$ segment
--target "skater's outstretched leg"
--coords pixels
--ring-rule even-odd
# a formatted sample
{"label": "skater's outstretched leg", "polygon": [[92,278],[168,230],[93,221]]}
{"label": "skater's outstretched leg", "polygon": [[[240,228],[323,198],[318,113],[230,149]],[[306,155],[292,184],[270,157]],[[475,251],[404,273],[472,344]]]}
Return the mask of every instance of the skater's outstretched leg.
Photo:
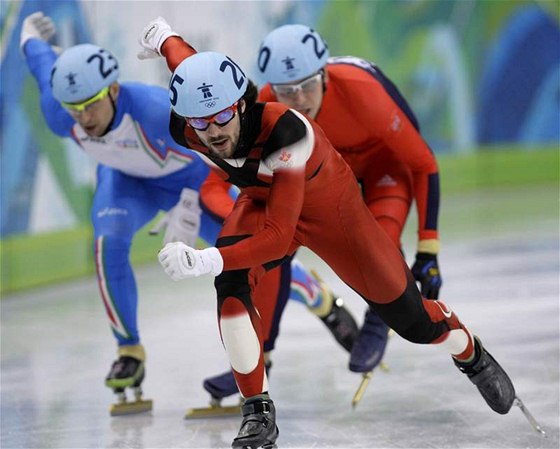
{"label": "skater's outstretched leg", "polygon": [[422,298],[411,276],[409,276],[407,287],[401,296],[390,303],[372,305],[388,325],[404,338],[415,343],[428,343],[440,346],[450,352],[456,365],[464,372],[477,387],[482,396],[491,408],[498,413],[504,414],[509,411],[515,398],[515,392],[512,382],[501,366],[484,348],[478,338],[474,338],[470,332],[446,304],[438,300],[427,300]]}
{"label": "skater's outstretched leg", "polygon": [[264,393],[247,399],[242,407],[242,414],[243,418],[239,432],[232,442],[232,448],[253,449],[261,448],[266,449],[271,449],[277,447],[275,443],[278,437],[279,431],[275,419],[275,410],[274,403],[266,393]]}

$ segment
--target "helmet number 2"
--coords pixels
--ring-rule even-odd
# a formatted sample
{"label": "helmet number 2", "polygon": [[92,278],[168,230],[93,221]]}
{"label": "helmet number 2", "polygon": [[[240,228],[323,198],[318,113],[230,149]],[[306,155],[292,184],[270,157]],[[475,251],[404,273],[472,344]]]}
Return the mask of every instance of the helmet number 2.
{"label": "helmet number 2", "polygon": [[323,41],[322,44],[322,49],[319,48],[319,42],[317,38],[316,34],[308,33],[302,39],[301,41],[304,45],[310,38],[313,42],[313,47],[315,54],[319,60],[320,59],[321,59],[323,55],[324,55],[327,48],[325,43]]}
{"label": "helmet number 2", "polygon": [[[102,49],[100,52],[92,55],[87,59],[87,63],[90,63],[97,59],[99,65],[98,66],[99,72],[103,79],[107,78],[114,70],[118,69],[118,65],[116,61],[113,56],[109,54],[104,57],[104,52]],[[106,68],[105,65],[108,60],[112,60],[114,63],[113,67]]]}
{"label": "helmet number 2", "polygon": [[245,80],[245,74],[241,69],[234,61],[227,57],[228,60],[224,60],[221,64],[219,70],[224,73],[228,67],[231,69],[232,73],[233,80],[238,89],[241,89]]}

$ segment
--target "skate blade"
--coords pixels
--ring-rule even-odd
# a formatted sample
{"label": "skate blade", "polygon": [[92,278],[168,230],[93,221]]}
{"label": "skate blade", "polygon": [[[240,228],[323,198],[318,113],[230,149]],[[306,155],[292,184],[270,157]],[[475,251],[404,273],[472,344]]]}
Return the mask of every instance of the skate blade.
{"label": "skate blade", "polygon": [[198,408],[194,408],[188,409],[185,414],[184,419],[194,419],[211,418],[230,417],[234,416],[239,417],[241,414],[241,409],[240,405],[224,406],[219,405],[217,406],[213,406]]}
{"label": "skate blade", "polygon": [[109,411],[111,416],[121,416],[125,415],[136,414],[151,411],[153,407],[153,400],[138,400],[133,402],[128,402],[113,404],[109,407]]}
{"label": "skate blade", "polygon": [[514,402],[513,404],[518,407],[529,422],[533,429],[545,438],[547,438],[546,433],[526,407],[519,397],[515,396]]}
{"label": "skate blade", "polygon": [[[368,386],[371,379],[373,375],[374,370],[362,374],[363,378],[352,400],[352,408],[354,409],[360,401]],[[377,368],[386,373],[390,371],[389,367],[385,362],[380,362]]]}
{"label": "skate blade", "polygon": [[352,400],[352,408],[354,409],[360,401],[365,391],[366,390],[371,378],[373,375],[373,371],[368,372],[364,373],[363,374],[362,380]]}

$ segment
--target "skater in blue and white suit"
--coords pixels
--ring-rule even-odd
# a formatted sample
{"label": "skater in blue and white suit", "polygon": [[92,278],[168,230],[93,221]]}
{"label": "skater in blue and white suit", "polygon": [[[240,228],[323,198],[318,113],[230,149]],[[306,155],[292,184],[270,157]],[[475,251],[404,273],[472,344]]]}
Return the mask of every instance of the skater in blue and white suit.
{"label": "skater in blue and white suit", "polygon": [[88,154],[98,161],[97,180],[91,215],[94,231],[94,256],[100,290],[111,328],[118,342],[118,357],[105,381],[110,388],[122,388],[140,384],[144,375],[145,352],[140,340],[137,324],[137,288],[129,257],[133,236],[161,210],[172,210],[181,220],[170,220],[165,238],[170,241],[175,239],[190,240],[193,245],[198,236],[210,243],[214,241],[222,224],[199,210],[198,191],[209,170],[208,166],[194,153],[175,144],[168,131],[169,101],[167,89],[131,82],[119,83],[119,64],[109,51],[90,43],[68,48],[59,58],[47,41],[55,32],[51,19],[36,12],[23,23],[21,49],[40,90],[42,113],[51,131],[61,137],[70,137]]}

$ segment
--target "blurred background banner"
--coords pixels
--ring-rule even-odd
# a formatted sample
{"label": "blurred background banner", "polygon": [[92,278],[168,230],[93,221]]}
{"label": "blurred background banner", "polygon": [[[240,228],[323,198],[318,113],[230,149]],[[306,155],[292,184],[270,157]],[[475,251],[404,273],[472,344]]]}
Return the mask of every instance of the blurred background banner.
{"label": "blurred background banner", "polygon": [[[560,140],[560,7],[557,1],[272,1],[93,1],[63,0],[1,1],[1,20],[1,178],[1,292],[13,291],[93,273],[89,211],[94,185],[94,163],[71,141],[55,137],[47,128],[40,111],[38,91],[19,50],[19,39],[23,18],[37,10],[51,16],[59,29],[53,44],[64,48],[91,41],[112,51],[119,61],[122,81],[133,80],[167,86],[169,72],[162,60],[137,61],[137,37],[146,23],[160,14],[198,50],[218,50],[238,61],[258,84],[262,82],[256,70],[256,56],[261,39],[272,29],[286,23],[305,23],[317,29],[327,41],[333,56],[354,55],[373,61],[397,84],[417,115],[425,138],[437,154],[440,163],[443,195],[468,189],[517,185],[542,185],[558,194],[558,147]],[[141,232],[135,241],[132,258],[136,261],[154,261],[160,241]]]}
{"label": "blurred background banner", "polygon": [[319,30],[328,41],[332,54],[351,52],[377,62],[404,92],[420,120],[424,136],[437,152],[470,152],[482,145],[525,144],[527,149],[558,142],[560,134],[559,120],[560,112],[559,103],[560,49],[559,6],[557,2],[511,1],[441,1],[350,2],[334,2],[326,4],[318,22]]}

